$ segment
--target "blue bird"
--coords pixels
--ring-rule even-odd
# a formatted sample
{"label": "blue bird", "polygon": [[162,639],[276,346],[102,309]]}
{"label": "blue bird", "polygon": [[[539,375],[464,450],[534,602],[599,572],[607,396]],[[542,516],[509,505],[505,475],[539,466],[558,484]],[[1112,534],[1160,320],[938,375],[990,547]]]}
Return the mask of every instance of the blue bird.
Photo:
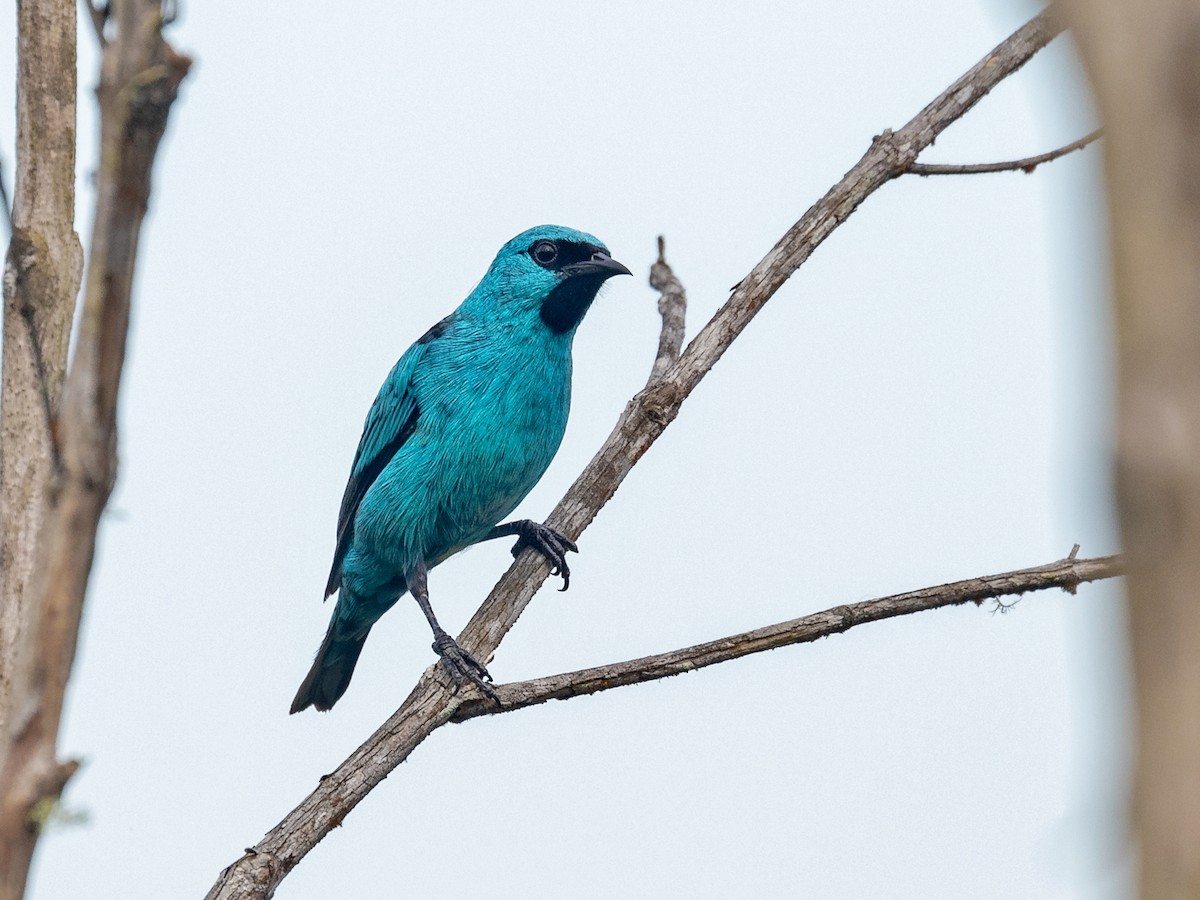
{"label": "blue bird", "polygon": [[387,377],[367,415],[339,512],[336,549],[324,596],[340,593],[325,638],[292,704],[292,714],[308,707],[329,710],[346,690],[365,641],[374,623],[408,591],[416,600],[433,630],[433,647],[457,687],[470,680],[495,700],[487,670],[440,627],[429,602],[427,571],[467,546],[489,539],[515,535],[514,555],[529,547],[547,558],[567,589],[570,574],[565,555],[578,547],[555,529],[527,519],[498,524],[527,495],[548,467],[564,435],[570,403],[573,337],[604,281],[617,274],[631,274],[593,235],[549,224],[523,232],[502,247],[483,279],[455,311],[432,327],[405,352]]}

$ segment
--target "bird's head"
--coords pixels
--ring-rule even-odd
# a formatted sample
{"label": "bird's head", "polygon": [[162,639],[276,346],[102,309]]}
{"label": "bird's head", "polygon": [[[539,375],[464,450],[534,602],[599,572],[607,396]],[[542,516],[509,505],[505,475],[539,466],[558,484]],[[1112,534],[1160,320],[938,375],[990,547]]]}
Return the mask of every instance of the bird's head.
{"label": "bird's head", "polygon": [[603,283],[612,276],[631,273],[625,266],[613,259],[604,244],[590,234],[561,226],[543,225],[522,232],[502,247],[476,292],[484,292],[501,307],[497,312],[534,314],[555,334],[571,333],[583,318]]}

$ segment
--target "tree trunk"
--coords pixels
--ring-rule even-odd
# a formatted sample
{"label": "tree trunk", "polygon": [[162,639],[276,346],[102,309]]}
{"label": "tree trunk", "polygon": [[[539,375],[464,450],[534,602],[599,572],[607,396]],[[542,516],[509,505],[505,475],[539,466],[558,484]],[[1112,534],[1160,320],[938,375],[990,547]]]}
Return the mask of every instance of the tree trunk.
{"label": "tree trunk", "polygon": [[1096,96],[1106,134],[1105,167],[1110,214],[1118,351],[1117,499],[1127,563],[1130,633],[1137,702],[1137,760],[1132,797],[1132,817],[1140,864],[1140,895],[1144,898],[1200,897],[1200,3],[1189,0],[1074,0],[1066,4]]}
{"label": "tree trunk", "polygon": [[12,212],[14,229],[4,274],[3,348],[4,367],[0,395],[0,732],[10,718],[14,653],[28,622],[27,591],[47,511],[47,489],[53,470],[49,414],[57,409],[64,381],[71,324],[82,271],[82,250],[74,228],[76,113],[76,6],[72,0],[20,0],[18,7],[18,48],[16,178]]}

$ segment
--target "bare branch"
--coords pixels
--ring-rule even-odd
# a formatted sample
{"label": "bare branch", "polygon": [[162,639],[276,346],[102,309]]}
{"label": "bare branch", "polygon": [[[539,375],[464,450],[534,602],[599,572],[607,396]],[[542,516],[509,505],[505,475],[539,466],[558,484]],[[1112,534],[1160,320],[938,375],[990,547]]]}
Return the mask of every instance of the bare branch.
{"label": "bare branch", "polygon": [[[979,606],[984,600],[1058,588],[1074,594],[1079,584],[1123,575],[1120,558],[1113,556],[1081,560],[1070,557],[1042,566],[946,584],[915,591],[847,605],[671,652],[537,679],[494,686],[503,706],[498,708],[493,703],[474,699],[460,705],[449,721],[460,722],[471,718],[509,712],[556,699],[560,700],[673,676],[771,649],[818,640],[862,624],[933,609],[972,602]],[[1016,604],[1001,604],[1006,611]]]}
{"label": "bare branch", "polygon": [[[869,150],[832,189],[806,212],[732,292],[731,296],[664,374],[630,401],[610,436],[549,517],[546,522],[573,540],[578,538],[633,467],[676,416],[682,403],[756,314],[809,255],[876,190],[906,172],[923,148],[1058,34],[1061,28],[1047,13],[1040,14],[1004,41],[897,132],[886,131],[875,138]],[[449,721],[463,704],[478,699],[476,691],[454,693],[441,666],[430,666],[396,713],[255,846],[222,873],[206,899],[268,898],[297,863],[434,730]],[[546,577],[550,566],[537,554],[523,554],[502,577],[457,641],[479,660],[487,662]]]}
{"label": "bare branch", "polygon": [[1012,171],[1032,172],[1040,165],[1082,149],[1102,137],[1102,129],[1097,129],[1084,137],[1064,146],[1040,155],[1015,160],[991,163],[969,164],[932,164],[914,163],[908,168],[908,173],[922,176],[943,175],[978,174]]}
{"label": "bare branch", "polygon": [[649,278],[650,285],[661,293],[658,303],[662,324],[657,354],[647,384],[647,388],[660,379],[671,365],[678,361],[684,340],[687,301],[685,289],[665,259],[665,240],[661,234],[658,238],[658,258],[651,268]]}
{"label": "bare branch", "polygon": [[100,85],[101,139],[98,192],[86,290],[76,350],[63,392],[60,422],[64,469],[47,514],[29,592],[29,625],[16,647],[12,710],[0,751],[0,900],[22,898],[29,864],[39,833],[37,811],[55,800],[77,765],[56,760],[56,744],[66,684],[72,666],[99,521],[115,479],[117,397],[124,356],[133,274],[141,225],[147,206],[152,165],[170,107],[191,61],[174,53],[161,38],[158,4],[152,0],[116,0],[116,38],[105,47]]}

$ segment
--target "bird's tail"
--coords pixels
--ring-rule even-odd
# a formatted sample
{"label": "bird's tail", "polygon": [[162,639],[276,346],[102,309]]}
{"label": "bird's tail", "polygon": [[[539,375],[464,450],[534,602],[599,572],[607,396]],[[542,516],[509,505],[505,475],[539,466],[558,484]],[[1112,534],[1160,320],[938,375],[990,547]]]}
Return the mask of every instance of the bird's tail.
{"label": "bird's tail", "polygon": [[328,711],[346,691],[363,646],[370,631],[370,626],[350,629],[335,613],[311,668],[301,685],[291,706],[290,713],[294,714],[311,706],[321,711]]}

